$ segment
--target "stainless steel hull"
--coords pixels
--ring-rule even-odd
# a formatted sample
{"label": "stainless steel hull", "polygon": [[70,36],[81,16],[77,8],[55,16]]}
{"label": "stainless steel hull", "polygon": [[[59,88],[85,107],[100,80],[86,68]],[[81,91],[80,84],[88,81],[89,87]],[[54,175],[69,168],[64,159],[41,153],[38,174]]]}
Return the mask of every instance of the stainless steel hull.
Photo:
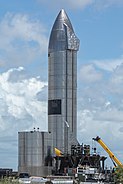
{"label": "stainless steel hull", "polygon": [[79,45],[79,41],[75,35],[71,24],[69,19],[64,10],[61,10],[57,17],[51,32],[49,44],[48,55],[48,129],[51,134],[52,145],[51,148],[53,153],[54,146],[64,152],[68,152],[70,144],[70,133],[76,140],[77,128],[77,53]]}

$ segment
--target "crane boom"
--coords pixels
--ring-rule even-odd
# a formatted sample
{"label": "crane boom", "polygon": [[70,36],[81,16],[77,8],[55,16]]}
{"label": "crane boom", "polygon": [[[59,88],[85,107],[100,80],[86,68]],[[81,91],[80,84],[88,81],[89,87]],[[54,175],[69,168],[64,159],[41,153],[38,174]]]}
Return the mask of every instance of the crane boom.
{"label": "crane boom", "polygon": [[123,167],[123,165],[119,160],[107,146],[98,135],[97,137],[92,139],[95,141],[97,141],[108,154],[112,160],[116,163],[115,166],[117,163],[117,166]]}

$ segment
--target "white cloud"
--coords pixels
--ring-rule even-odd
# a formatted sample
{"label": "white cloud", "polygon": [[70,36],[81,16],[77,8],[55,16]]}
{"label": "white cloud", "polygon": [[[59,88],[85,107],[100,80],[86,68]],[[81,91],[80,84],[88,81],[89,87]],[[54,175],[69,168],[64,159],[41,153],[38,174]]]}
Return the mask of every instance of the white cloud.
{"label": "white cloud", "polygon": [[119,85],[123,83],[123,62],[122,64],[116,67],[111,78],[111,80],[113,83],[114,84]]}
{"label": "white cloud", "polygon": [[[20,66],[20,63],[24,65],[25,63],[25,57],[26,59],[26,64],[32,62],[46,52],[47,48],[47,43],[46,30],[44,26],[38,21],[37,20],[33,20],[28,16],[24,14],[17,14],[7,13],[1,21],[0,24],[0,41],[1,39],[0,46],[0,60],[1,65],[4,64],[4,66],[8,65],[9,67],[16,66]],[[4,61],[4,62],[1,61],[5,60]]]}
{"label": "white cloud", "polygon": [[86,82],[96,82],[101,80],[102,76],[102,74],[96,70],[92,64],[87,64],[89,65],[83,65],[80,70],[79,75],[80,80]]}
{"label": "white cloud", "polygon": [[[122,57],[118,59],[103,60],[95,61],[90,61],[91,64],[81,66],[79,77],[80,75],[79,81],[78,90],[78,138],[80,142],[86,143],[92,145],[92,138],[99,135],[109,147],[116,155],[120,160],[123,156],[122,148],[121,146],[123,134],[123,61]],[[102,154],[107,155],[99,145],[98,148]]]}
{"label": "white cloud", "polygon": [[120,123],[120,125],[122,125],[123,117],[123,111],[120,110],[114,107],[110,107],[110,109],[105,108],[105,109],[100,111],[100,112],[96,114],[97,115],[92,118],[95,120],[97,120],[101,122],[101,121],[105,122],[106,121],[111,122],[113,125],[114,121],[116,123]]}
{"label": "white cloud", "polygon": [[95,66],[99,68],[100,69],[111,72],[115,69],[120,65],[123,63],[123,57],[116,59],[110,59],[100,60],[96,60],[90,61],[95,64]]}
{"label": "white cloud", "polygon": [[18,73],[25,69],[21,68],[23,67],[16,68],[12,69],[11,69],[6,72],[1,74],[0,77],[0,92],[1,90],[0,97],[0,105],[2,109],[0,113],[0,129],[1,135],[4,135],[5,131],[8,131],[10,127],[12,127],[12,131],[7,133],[10,134],[17,133],[17,131],[20,131],[26,129],[30,129],[34,126],[38,127],[43,130],[46,130],[47,126],[45,122],[47,121],[46,116],[47,109],[47,105],[46,101],[40,101],[37,99],[37,95],[40,91],[40,93],[47,88],[47,82],[43,82],[38,78],[32,78],[19,80],[15,82],[9,81],[11,74],[18,71]]}

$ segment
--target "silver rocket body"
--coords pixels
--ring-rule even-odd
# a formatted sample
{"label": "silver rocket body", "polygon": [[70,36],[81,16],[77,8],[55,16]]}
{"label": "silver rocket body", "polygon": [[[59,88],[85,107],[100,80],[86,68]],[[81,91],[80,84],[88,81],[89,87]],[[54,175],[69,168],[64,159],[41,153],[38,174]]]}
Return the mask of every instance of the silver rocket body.
{"label": "silver rocket body", "polygon": [[48,129],[51,138],[50,143],[51,148],[53,153],[55,147],[59,149],[65,153],[69,151],[70,141],[70,135],[75,138],[77,133],[77,52],[79,48],[79,41],[74,32],[73,28],[69,19],[65,11],[61,10],[56,19],[52,29],[49,42],[48,53]]}

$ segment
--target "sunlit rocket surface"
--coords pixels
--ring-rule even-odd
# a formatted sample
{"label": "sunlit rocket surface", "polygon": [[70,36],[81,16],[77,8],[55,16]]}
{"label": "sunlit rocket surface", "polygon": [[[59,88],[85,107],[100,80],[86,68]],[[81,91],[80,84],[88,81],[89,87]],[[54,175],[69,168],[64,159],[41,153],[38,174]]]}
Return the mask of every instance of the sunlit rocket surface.
{"label": "sunlit rocket surface", "polygon": [[48,51],[48,130],[51,134],[51,147],[55,147],[59,149],[64,152],[67,152],[69,148],[70,134],[75,138],[77,133],[77,52],[79,48],[79,40],[76,36],[73,29],[72,25],[65,11],[62,9],[58,15],[53,26],[50,37]]}

